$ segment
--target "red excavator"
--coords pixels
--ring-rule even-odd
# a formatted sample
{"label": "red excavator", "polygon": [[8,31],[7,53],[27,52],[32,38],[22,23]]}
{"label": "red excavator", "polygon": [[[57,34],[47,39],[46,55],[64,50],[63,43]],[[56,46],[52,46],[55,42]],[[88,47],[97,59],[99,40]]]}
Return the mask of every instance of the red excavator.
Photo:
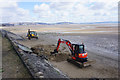
{"label": "red excavator", "polygon": [[78,67],[82,67],[80,68],[90,66],[90,64],[88,62],[88,58],[87,53],[84,48],[84,44],[83,43],[81,44],[71,44],[71,42],[69,40],[59,39],[57,44],[57,48],[53,51],[55,52],[51,52],[51,55],[54,54],[58,53],[58,50],[61,43],[65,43],[68,47],[71,52],[70,58],[68,59],[67,60],[67,61],[72,63],[78,66]]}

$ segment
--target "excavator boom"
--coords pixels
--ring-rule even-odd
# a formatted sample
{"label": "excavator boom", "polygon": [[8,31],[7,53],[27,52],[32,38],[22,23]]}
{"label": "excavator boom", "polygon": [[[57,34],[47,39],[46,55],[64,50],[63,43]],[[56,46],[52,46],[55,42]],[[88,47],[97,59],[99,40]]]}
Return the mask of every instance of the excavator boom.
{"label": "excavator boom", "polygon": [[53,54],[58,53],[58,49],[59,49],[61,43],[65,43],[68,47],[71,52],[71,53],[75,53],[74,52],[73,46],[70,41],[62,39],[59,39],[57,44],[57,48],[54,50],[55,51],[50,53]]}

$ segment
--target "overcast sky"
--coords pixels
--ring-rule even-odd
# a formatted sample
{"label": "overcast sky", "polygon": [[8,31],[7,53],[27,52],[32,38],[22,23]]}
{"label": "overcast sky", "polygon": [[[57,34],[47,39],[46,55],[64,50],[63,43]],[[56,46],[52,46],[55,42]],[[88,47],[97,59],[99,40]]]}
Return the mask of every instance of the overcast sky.
{"label": "overcast sky", "polygon": [[78,23],[95,22],[114,21],[118,21],[118,1],[120,0],[48,0],[38,0],[33,2],[32,0],[28,1],[30,2],[23,0],[0,0],[0,15],[2,15],[2,17],[0,21],[0,23],[5,22],[3,23],[10,22],[44,22],[48,23],[65,22],[73,22]]}

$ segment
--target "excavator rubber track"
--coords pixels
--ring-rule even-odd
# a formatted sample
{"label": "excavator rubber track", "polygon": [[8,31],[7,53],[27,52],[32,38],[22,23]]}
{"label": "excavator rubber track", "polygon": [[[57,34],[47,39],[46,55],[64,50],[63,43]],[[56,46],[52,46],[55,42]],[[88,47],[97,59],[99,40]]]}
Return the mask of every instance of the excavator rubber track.
{"label": "excavator rubber track", "polygon": [[71,58],[68,58],[67,61],[75,65],[80,68],[87,67],[91,66],[89,61],[83,63],[76,61]]}

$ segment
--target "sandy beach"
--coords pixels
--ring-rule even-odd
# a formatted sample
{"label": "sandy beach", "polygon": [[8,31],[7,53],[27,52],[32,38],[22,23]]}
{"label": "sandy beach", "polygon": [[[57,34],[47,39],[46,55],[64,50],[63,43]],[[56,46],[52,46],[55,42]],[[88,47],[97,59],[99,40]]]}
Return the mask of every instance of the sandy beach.
{"label": "sandy beach", "polygon": [[[1,28],[10,31],[23,37],[26,40],[22,41],[18,40],[18,42],[22,44],[31,48],[32,47],[43,48],[44,50],[44,54],[46,55],[50,54],[50,51],[53,51],[56,46],[57,42],[58,39],[60,38],[68,40],[72,42],[73,43],[79,43],[79,45],[82,41],[85,45],[85,49],[88,53],[88,59],[95,61],[95,63],[90,66],[91,67],[81,69],[72,64],[67,62],[66,59],[62,59],[65,58],[61,56],[61,61],[52,60],[48,60],[52,63],[52,65],[59,69],[65,74],[69,76],[71,78],[117,78],[118,76],[118,29],[117,24],[72,24],[68,25],[41,25],[19,26],[3,27]],[[36,31],[38,34],[39,39],[38,40],[34,39],[29,40],[26,38],[27,30],[30,29]],[[65,54],[70,54],[70,52],[67,46],[63,44],[60,48],[60,53]],[[66,47],[64,51],[62,47]],[[54,46],[54,47],[51,46],[55,45]]]}

